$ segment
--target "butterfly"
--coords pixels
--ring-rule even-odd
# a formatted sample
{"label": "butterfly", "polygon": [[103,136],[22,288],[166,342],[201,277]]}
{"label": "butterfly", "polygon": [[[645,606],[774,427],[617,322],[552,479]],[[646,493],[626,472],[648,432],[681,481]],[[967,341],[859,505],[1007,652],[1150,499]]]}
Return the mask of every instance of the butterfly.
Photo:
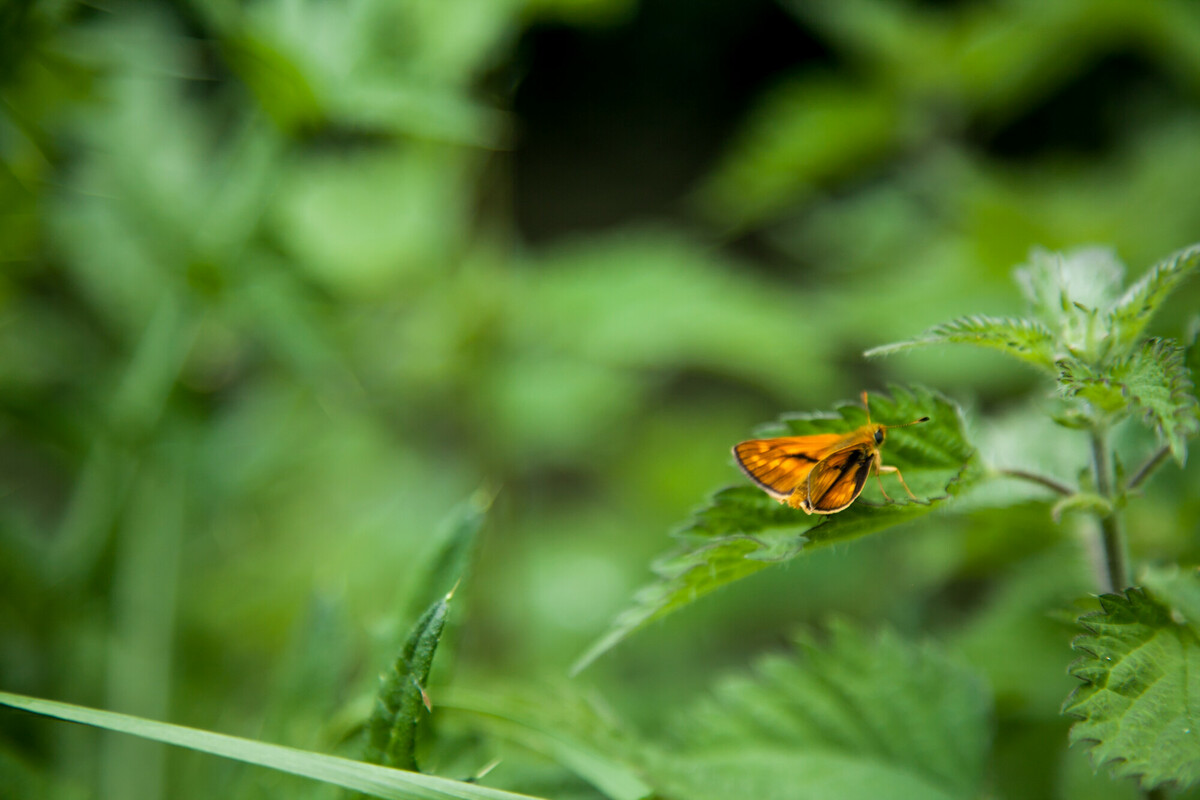
{"label": "butterfly", "polygon": [[909,496],[919,502],[896,467],[883,465],[879,449],[884,443],[888,428],[903,427],[929,421],[928,416],[903,425],[889,426],[871,422],[866,391],[860,397],[867,412],[867,424],[847,433],[830,433],[748,440],[734,446],[733,453],[738,465],[752,481],[774,498],[808,514],[833,514],[850,506],[863,490],[868,474],[874,471],[884,498],[892,502],[883,487],[881,473],[893,473]]}

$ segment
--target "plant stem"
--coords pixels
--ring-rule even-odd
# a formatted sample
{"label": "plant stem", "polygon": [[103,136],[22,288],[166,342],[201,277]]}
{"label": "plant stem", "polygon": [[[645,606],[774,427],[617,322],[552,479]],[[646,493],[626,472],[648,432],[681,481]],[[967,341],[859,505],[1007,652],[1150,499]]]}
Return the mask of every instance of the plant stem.
{"label": "plant stem", "polygon": [[1126,490],[1133,490],[1142,484],[1166,459],[1170,453],[1170,446],[1164,445],[1145,462],[1128,482],[1126,486]]}
{"label": "plant stem", "polygon": [[1098,427],[1091,430],[1091,438],[1093,475],[1098,493],[1113,504],[1110,512],[1099,519],[1104,549],[1109,591],[1120,591],[1128,586],[1128,576],[1126,544],[1114,502],[1110,462],[1105,430]]}
{"label": "plant stem", "polygon": [[1074,490],[1064,484],[1057,481],[1051,478],[1034,473],[1022,470],[1002,468],[997,471],[1005,476],[1019,479],[1035,483],[1050,489],[1056,493],[1065,496],[1069,496],[1074,494]]}

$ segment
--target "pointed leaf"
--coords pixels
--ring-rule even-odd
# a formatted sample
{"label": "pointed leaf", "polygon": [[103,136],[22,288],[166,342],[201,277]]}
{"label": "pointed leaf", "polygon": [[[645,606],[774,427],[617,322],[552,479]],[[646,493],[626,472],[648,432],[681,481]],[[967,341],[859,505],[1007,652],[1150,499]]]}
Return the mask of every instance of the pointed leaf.
{"label": "pointed leaf", "polygon": [[1014,277],[1035,314],[1048,323],[1060,321],[1080,306],[1096,309],[1109,307],[1120,293],[1125,269],[1110,247],[1082,247],[1065,253],[1050,252],[1042,248],[1033,248],[1028,263],[1020,266],[1014,271]]}
{"label": "pointed leaf", "polygon": [[528,796],[457,781],[355,761],[350,759],[313,752],[112,712],[0,691],[0,704],[39,714],[137,736],[257,765],[394,800],[527,800]]}
{"label": "pointed leaf", "polygon": [[958,319],[931,328],[919,338],[873,348],[865,352],[866,357],[874,357],[926,346],[951,343],[964,343],[997,350],[1040,367],[1053,369],[1057,342],[1052,332],[1039,322],[1014,318],[999,318],[984,316],[973,316]]}
{"label": "pointed leaf", "polygon": [[1186,440],[1200,431],[1200,405],[1196,398],[1190,371],[1184,363],[1184,349],[1172,340],[1149,339],[1139,349],[1100,372],[1077,359],[1064,359],[1060,361],[1059,387],[1068,395],[1081,397],[1105,412],[1118,414],[1140,412],[1144,421],[1169,445],[1176,460],[1182,465],[1186,459]]}
{"label": "pointed leaf", "polygon": [[1110,310],[1110,325],[1116,343],[1121,349],[1116,352],[1124,352],[1136,342],[1155,313],[1170,294],[1192,274],[1200,263],[1200,244],[1195,244],[1173,254],[1157,264],[1126,291]]}
{"label": "pointed leaf", "polygon": [[1016,268],[1014,276],[1030,304],[1033,314],[1052,331],[1059,346],[1074,353],[1085,353],[1092,357],[1100,357],[1111,345],[1108,328],[1103,323],[1103,314],[1119,294],[1125,269],[1111,248],[1086,247],[1063,253],[1050,252],[1039,248],[1033,248],[1028,264]]}
{"label": "pointed leaf", "polygon": [[416,769],[415,749],[417,725],[428,710],[428,697],[425,688],[435,652],[445,624],[450,594],[431,605],[415,626],[393,666],[382,678],[372,714],[367,724],[368,740],[364,758],[368,762],[406,769]]}
{"label": "pointed leaf", "polygon": [[1091,756],[1096,766],[1109,766],[1116,777],[1137,777],[1146,790],[1171,782],[1186,787],[1200,780],[1200,644],[1195,627],[1175,623],[1170,610],[1135,587],[1123,595],[1111,594],[1101,596],[1102,611],[1079,619],[1086,632],[1075,640],[1072,647],[1085,655],[1071,666],[1071,674],[1084,681],[1067,700],[1063,712],[1080,719],[1070,731],[1070,742],[1091,742]]}
{"label": "pointed leaf", "polygon": [[[659,580],[636,593],[633,604],[618,616],[609,632],[591,647],[573,668],[577,671],[640,627],[686,606],[710,592],[764,568],[796,556],[811,547],[846,541],[920,517],[981,476],[971,445],[967,442],[960,412],[955,404],[930,390],[893,387],[893,398],[871,395],[872,420],[889,424],[902,424],[927,415],[932,421],[911,427],[891,430],[882,451],[884,463],[898,467],[921,503],[905,500],[893,485],[889,491],[898,501],[884,504],[872,478],[860,499],[844,511],[831,515],[810,515],[779,503],[754,486],[744,485],[719,490],[676,535],[685,542],[681,550],[653,564]],[[865,423],[867,417],[861,405],[844,404],[833,414],[790,416],[762,435],[798,435],[848,431]]]}
{"label": "pointed leaf", "polygon": [[[679,722],[684,741],[684,782],[702,760],[714,771],[699,784],[684,783],[688,790],[675,793],[687,797],[721,797],[702,785],[711,780],[730,782],[729,773],[738,774],[737,762],[714,767],[711,756],[737,748],[753,751],[790,752],[799,770],[793,778],[814,783],[807,792],[781,794],[788,797],[897,796],[887,789],[863,796],[859,778],[888,774],[902,786],[923,787],[927,797],[978,797],[989,750],[991,701],[984,682],[968,668],[951,660],[931,645],[917,646],[888,631],[870,636],[842,623],[833,625],[828,643],[819,646],[801,639],[799,655],[771,656],[758,663],[753,675],[727,680]],[[831,791],[824,780],[816,781],[815,765],[802,762],[803,756],[815,753],[833,767],[824,777],[837,782],[850,780],[845,793]]]}
{"label": "pointed leaf", "polygon": [[410,612],[413,616],[433,598],[442,596],[454,591],[456,586],[467,577],[477,548],[478,535],[484,524],[495,495],[488,488],[481,488],[452,510],[436,534],[437,541],[432,559],[422,571],[423,576],[419,583],[419,587],[409,599]]}

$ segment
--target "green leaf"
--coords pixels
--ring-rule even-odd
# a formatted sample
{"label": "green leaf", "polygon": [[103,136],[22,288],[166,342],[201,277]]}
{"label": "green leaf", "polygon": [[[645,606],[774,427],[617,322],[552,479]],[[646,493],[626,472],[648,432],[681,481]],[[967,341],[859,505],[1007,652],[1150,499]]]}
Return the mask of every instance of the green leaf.
{"label": "green leaf", "polygon": [[1094,309],[1110,307],[1120,293],[1125,269],[1110,247],[1083,247],[1064,253],[1057,253],[1034,247],[1030,253],[1029,262],[1016,268],[1014,276],[1034,314],[1048,323],[1062,322],[1081,306]]}
{"label": "green leaf", "polygon": [[223,41],[222,53],[230,66],[242,79],[268,116],[284,131],[291,132],[316,124],[324,117],[324,112],[308,77],[297,61],[265,39],[251,34],[229,35]]}
{"label": "green leaf", "polygon": [[1055,363],[1056,339],[1051,330],[1039,322],[1014,318],[998,318],[986,316],[972,316],[957,319],[934,327],[916,339],[876,347],[865,352],[866,357],[874,357],[926,346],[951,343],[965,343],[987,348],[996,349],[1037,366],[1052,369]]}
{"label": "green leaf", "polygon": [[884,157],[897,146],[901,127],[896,100],[885,91],[835,78],[811,76],[782,83],[765,94],[725,156],[699,191],[699,201],[713,218],[741,229],[777,215],[784,209],[808,201],[826,182],[852,175]]}
{"label": "green leaf", "polygon": [[577,686],[546,685],[541,681],[536,688],[489,686],[485,689],[452,688],[439,695],[439,713],[451,711],[470,717],[490,734],[517,744],[551,759],[574,772],[612,800],[638,800],[652,794],[652,790],[639,775],[641,756],[645,744],[614,723],[614,715],[610,709],[599,707],[591,696],[581,695]]}
{"label": "green leaf", "polygon": [[[684,542],[682,549],[652,565],[660,580],[638,591],[631,606],[619,615],[608,633],[595,643],[572,668],[578,671],[634,631],[688,605],[706,594],[773,564],[788,560],[813,547],[848,541],[924,515],[981,476],[972,445],[967,442],[961,415],[955,403],[927,389],[892,387],[894,399],[879,395],[871,396],[872,420],[897,425],[929,415],[931,422],[890,431],[882,451],[885,464],[898,466],[914,493],[926,500],[885,503],[871,480],[859,500],[844,511],[831,515],[808,515],[775,501],[755,486],[743,485],[720,490],[675,534]],[[797,435],[849,431],[867,422],[862,405],[843,404],[835,413],[790,416],[763,435]],[[893,486],[890,495],[903,497]]]}
{"label": "green leaf", "polygon": [[1166,299],[1200,264],[1200,244],[1194,244],[1173,254],[1157,264],[1123,294],[1112,306],[1109,316],[1113,336],[1119,352],[1125,352],[1136,342],[1154,314]]}
{"label": "green leaf", "polygon": [[529,796],[442,778],[360,762],[349,759],[161,722],[138,717],[0,691],[0,704],[44,715],[149,739],[266,767],[381,797],[397,800],[519,800]]}
{"label": "green leaf", "polygon": [[743,797],[758,800],[826,800],[831,797],[846,800],[872,800],[879,797],[894,800],[954,800],[958,797],[904,770],[872,759],[822,751],[798,752],[769,745],[751,748],[736,745],[728,748],[678,757],[670,770],[663,768],[659,771],[660,780],[672,797],[682,797],[691,800],[724,800]]}
{"label": "green leaf", "polygon": [[[752,675],[727,679],[680,721],[683,759],[667,758],[672,794],[687,797],[978,797],[990,744],[991,699],[983,680],[970,669],[951,660],[932,645],[918,646],[889,631],[870,636],[845,624],[833,624],[828,642],[820,647],[806,637],[798,641],[800,654],[771,656],[759,662]],[[754,781],[758,765],[778,779],[783,768],[789,780],[762,780],[765,791],[724,791],[743,780]],[[894,780],[899,792],[878,784],[882,780]]]}
{"label": "green leaf", "polygon": [[1188,624],[1196,632],[1200,633],[1200,582],[1197,568],[1183,569],[1178,564],[1165,567],[1148,567],[1142,573],[1140,583],[1160,602],[1168,607]]}
{"label": "green leaf", "polygon": [[1186,459],[1186,440],[1200,431],[1200,404],[1197,400],[1190,371],[1184,362],[1184,349],[1171,339],[1149,339],[1138,350],[1114,363],[1102,372],[1077,359],[1069,358],[1060,361],[1059,386],[1066,395],[1080,397],[1105,412],[1122,415],[1140,411],[1143,419],[1168,444],[1176,461],[1182,465]]}
{"label": "green leaf", "polygon": [[477,548],[478,535],[484,524],[495,495],[492,490],[484,487],[474,492],[469,498],[452,509],[436,534],[437,542],[432,560],[422,569],[419,586],[410,599],[410,618],[432,598],[450,594],[468,574]]}
{"label": "green leaf", "polygon": [[430,703],[425,689],[434,656],[445,624],[451,594],[447,594],[429,607],[414,627],[399,656],[390,669],[382,678],[372,714],[367,725],[368,740],[364,755],[365,761],[406,769],[416,769],[415,747],[417,726],[422,718],[422,707],[429,711]]}
{"label": "green leaf", "polygon": [[1038,248],[1033,249],[1028,263],[1017,268],[1014,275],[1035,316],[1051,330],[1060,346],[1073,353],[1084,353],[1096,358],[1110,345],[1108,329],[1102,322],[1101,314],[1109,308],[1120,291],[1125,269],[1110,248],[1086,247],[1063,253],[1057,253]]}
{"label": "green leaf", "polygon": [[1146,790],[1171,782],[1186,787],[1200,780],[1200,640],[1194,627],[1175,623],[1169,609],[1135,587],[1123,595],[1111,594],[1100,596],[1102,611],[1079,618],[1086,632],[1075,640],[1072,647],[1085,655],[1071,666],[1071,674],[1084,681],[1065,702],[1063,713],[1080,718],[1070,731],[1070,742],[1091,742],[1091,758],[1098,767],[1108,765],[1116,777],[1137,777]]}

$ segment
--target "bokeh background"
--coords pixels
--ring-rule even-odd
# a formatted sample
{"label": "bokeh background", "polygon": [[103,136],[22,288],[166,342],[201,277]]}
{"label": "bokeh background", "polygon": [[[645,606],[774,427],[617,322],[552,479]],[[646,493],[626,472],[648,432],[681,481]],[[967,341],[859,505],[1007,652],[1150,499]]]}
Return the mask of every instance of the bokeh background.
{"label": "bokeh background", "polygon": [[[867,362],[860,353],[961,314],[1022,312],[1011,271],[1032,249],[1110,245],[1133,273],[1200,237],[1200,6],[1184,0],[840,0],[306,0],[6,1],[0,10],[0,688],[333,751],[428,597],[424,580],[462,509],[490,505],[473,568],[459,592],[444,682],[567,683],[566,669],[650,577],[649,563],[673,546],[668,532],[715,488],[738,480],[728,447],[783,411],[822,409],[895,381],[927,383],[964,402],[983,441],[992,435],[1012,462],[1070,476],[1079,456],[1008,422],[1049,392],[1036,375],[988,354],[951,349]],[[708,684],[830,613],[941,636],[986,661],[990,631],[1036,619],[1027,654],[995,675],[1008,758],[1030,776],[1011,796],[1058,796],[1045,751],[1062,737],[1068,634],[1046,626],[1043,609],[989,609],[1012,565],[1038,563],[1047,601],[1084,590],[1054,556],[1065,537],[1036,502],[995,514],[944,516],[756,575],[633,637],[576,679],[649,732]],[[268,796],[284,777],[11,714],[0,715],[0,769],[53,796]],[[1195,530],[1194,474],[1172,471],[1131,512],[1151,530]],[[527,792],[587,797],[586,787],[515,758],[496,773]],[[1194,285],[1171,300],[1152,332],[1181,337],[1199,298]],[[1161,532],[1154,551],[1183,558],[1195,543]],[[1041,695],[1029,696],[1016,669],[1049,674]],[[985,624],[955,627],[980,608]]]}

